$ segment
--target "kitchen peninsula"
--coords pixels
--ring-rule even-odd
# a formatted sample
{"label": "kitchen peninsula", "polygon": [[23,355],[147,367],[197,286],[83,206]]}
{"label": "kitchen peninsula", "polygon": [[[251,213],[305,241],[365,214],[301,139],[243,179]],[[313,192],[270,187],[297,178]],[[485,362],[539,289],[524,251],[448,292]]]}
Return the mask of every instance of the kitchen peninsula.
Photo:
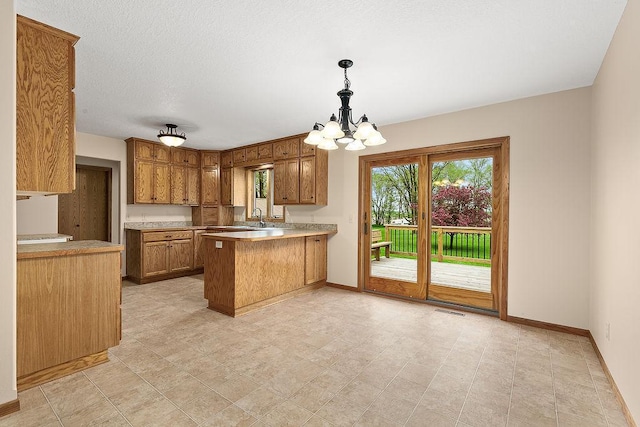
{"label": "kitchen peninsula", "polygon": [[235,317],[250,311],[326,285],[326,263],[327,237],[336,231],[297,229],[267,229],[269,230],[214,233],[203,233],[205,248],[205,274],[204,293],[210,309]]}

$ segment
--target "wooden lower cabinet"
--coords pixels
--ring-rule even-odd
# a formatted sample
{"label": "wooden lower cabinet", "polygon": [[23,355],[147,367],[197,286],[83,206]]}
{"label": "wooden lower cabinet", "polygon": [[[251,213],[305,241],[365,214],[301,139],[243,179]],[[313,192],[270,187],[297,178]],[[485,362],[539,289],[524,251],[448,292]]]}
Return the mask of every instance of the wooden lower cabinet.
{"label": "wooden lower cabinet", "polygon": [[196,273],[198,268],[194,266],[194,237],[193,230],[178,230],[166,231],[148,230],[150,231],[126,229],[127,267],[127,275],[130,280],[139,283],[146,283],[184,275]]}
{"label": "wooden lower cabinet", "polygon": [[204,247],[203,243],[204,239],[203,240],[202,234],[206,232],[206,230],[194,230],[194,238],[193,242],[194,254],[194,268],[204,268]]}
{"label": "wooden lower cabinet", "polygon": [[122,246],[98,241],[75,241],[66,243],[50,243],[47,251],[26,248],[46,245],[18,245],[17,268],[17,382],[18,392],[100,363],[108,361],[107,349],[118,345],[121,338],[121,256]]}
{"label": "wooden lower cabinet", "polygon": [[305,240],[305,286],[320,281],[326,281],[327,277],[327,235],[320,235],[318,236],[308,236]]}

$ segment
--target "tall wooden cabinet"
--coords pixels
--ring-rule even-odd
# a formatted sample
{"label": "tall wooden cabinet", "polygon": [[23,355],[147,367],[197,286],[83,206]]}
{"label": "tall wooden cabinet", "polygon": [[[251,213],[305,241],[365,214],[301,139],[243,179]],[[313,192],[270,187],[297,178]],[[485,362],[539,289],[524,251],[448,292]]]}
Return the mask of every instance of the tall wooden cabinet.
{"label": "tall wooden cabinet", "polygon": [[16,178],[18,195],[70,193],[75,189],[75,100],[73,91],[75,84],[75,53],[74,46],[79,37],[22,16],[17,15],[16,112]]}
{"label": "tall wooden cabinet", "polygon": [[167,146],[136,138],[128,138],[127,143],[127,204],[169,204],[171,199],[170,150]]}
{"label": "tall wooden cabinet", "polygon": [[200,152],[196,150],[191,149],[171,148],[171,204],[196,206],[200,204]]}

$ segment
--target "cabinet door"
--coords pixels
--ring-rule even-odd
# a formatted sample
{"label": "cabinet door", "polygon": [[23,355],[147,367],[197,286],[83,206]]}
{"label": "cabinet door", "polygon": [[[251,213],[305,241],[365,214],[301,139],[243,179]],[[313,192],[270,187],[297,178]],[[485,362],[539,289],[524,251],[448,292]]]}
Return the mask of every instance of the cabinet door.
{"label": "cabinet door", "polygon": [[185,239],[183,240],[172,240],[169,245],[170,253],[170,272],[173,272],[192,269],[193,261],[193,239]]}
{"label": "cabinet door", "polygon": [[185,164],[190,167],[200,167],[200,155],[199,151],[190,149],[189,150],[185,150]]}
{"label": "cabinet door", "polygon": [[204,266],[204,239],[201,235],[207,230],[195,230],[194,233],[193,248],[194,246],[194,268],[199,268]]}
{"label": "cabinet door", "polygon": [[297,158],[293,160],[286,160],[286,171],[287,169],[286,178],[286,204],[294,204],[299,203],[299,162]]}
{"label": "cabinet door", "polygon": [[246,148],[245,153],[245,161],[248,163],[253,162],[258,159],[258,146],[254,146]]}
{"label": "cabinet door", "polygon": [[245,163],[246,159],[246,149],[242,148],[243,149],[237,149],[233,151],[233,164],[234,166],[239,165]]}
{"label": "cabinet door", "polygon": [[231,151],[226,151],[221,153],[220,157],[220,161],[221,167],[232,167],[233,165],[233,152]]}
{"label": "cabinet door", "polygon": [[157,242],[149,242],[143,244],[143,277],[147,277],[169,273],[169,241],[159,241]]}
{"label": "cabinet door", "polygon": [[16,47],[16,176],[17,191],[32,191],[46,193],[71,193],[75,186],[75,101],[73,91],[75,83],[75,62],[73,46],[78,38],[72,35],[29,19],[17,16]]}
{"label": "cabinet door", "polygon": [[273,159],[284,159],[295,158],[299,156],[299,138],[290,139],[279,141],[273,143]]}
{"label": "cabinet door", "polygon": [[315,196],[316,190],[315,186],[316,180],[315,176],[316,172],[315,165],[315,157],[306,157],[300,159],[300,204],[315,204]]}
{"label": "cabinet door", "polygon": [[155,154],[154,152],[156,144],[150,142],[135,140],[135,156],[136,160],[144,160],[153,161]]}
{"label": "cabinet door", "polygon": [[218,205],[220,200],[219,173],[218,168],[203,168],[201,173],[202,175],[201,189],[202,195],[202,205]]}
{"label": "cabinet door", "polygon": [[135,179],[134,186],[135,198],[134,203],[154,203],[154,163],[146,161],[135,161]]}
{"label": "cabinet door", "polygon": [[186,169],[186,188],[185,203],[192,206],[196,206],[199,205],[200,197],[200,169],[196,168],[188,167],[184,169]]}
{"label": "cabinet door", "polygon": [[273,144],[271,143],[265,143],[267,144],[262,144],[258,146],[258,159],[263,160],[269,160],[273,158]]}
{"label": "cabinet door", "polygon": [[172,147],[170,148],[171,162],[171,163],[175,165],[184,165],[185,161],[186,154],[186,150],[180,148]]}
{"label": "cabinet door", "polygon": [[170,161],[170,147],[166,146],[162,144],[154,144],[154,160],[155,162],[164,163],[169,163]]}
{"label": "cabinet door", "polygon": [[316,146],[304,143],[301,143],[301,149],[300,156],[313,156],[316,152]]}
{"label": "cabinet door", "polygon": [[157,164],[157,162],[154,166],[155,175],[154,186],[154,203],[159,204],[170,204],[170,190],[171,186],[170,179],[170,168],[169,164]]}
{"label": "cabinet door", "polygon": [[221,204],[227,206],[232,206],[233,204],[232,196],[233,196],[233,168],[222,168],[220,176],[220,194]]}
{"label": "cabinet door", "polygon": [[326,236],[308,236],[305,241],[305,284],[308,285],[319,281],[326,280],[327,272],[327,253],[327,241]]}
{"label": "cabinet door", "polygon": [[278,205],[287,204],[295,204],[299,203],[299,161],[297,159],[279,161],[274,163],[274,204]]}
{"label": "cabinet door", "polygon": [[214,152],[204,151],[201,153],[202,159],[202,167],[219,167],[220,159],[220,153],[218,152]]}
{"label": "cabinet door", "polygon": [[182,166],[173,166],[172,164],[170,178],[171,176],[171,204],[181,205],[185,204],[186,198],[186,168]]}
{"label": "cabinet door", "polygon": [[273,184],[274,194],[274,205],[282,205],[286,203],[286,161],[275,161],[274,164],[274,180]]}

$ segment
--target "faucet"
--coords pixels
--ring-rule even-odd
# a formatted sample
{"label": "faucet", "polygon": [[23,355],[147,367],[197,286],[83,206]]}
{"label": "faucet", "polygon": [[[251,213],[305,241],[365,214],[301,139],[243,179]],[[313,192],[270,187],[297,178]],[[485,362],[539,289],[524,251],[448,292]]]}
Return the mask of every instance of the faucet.
{"label": "faucet", "polygon": [[258,211],[259,215],[258,214],[259,221],[259,225],[262,229],[263,228],[266,226],[265,220],[264,222],[262,215],[262,210],[259,208],[255,208],[252,213],[252,216],[255,216],[255,212]]}

